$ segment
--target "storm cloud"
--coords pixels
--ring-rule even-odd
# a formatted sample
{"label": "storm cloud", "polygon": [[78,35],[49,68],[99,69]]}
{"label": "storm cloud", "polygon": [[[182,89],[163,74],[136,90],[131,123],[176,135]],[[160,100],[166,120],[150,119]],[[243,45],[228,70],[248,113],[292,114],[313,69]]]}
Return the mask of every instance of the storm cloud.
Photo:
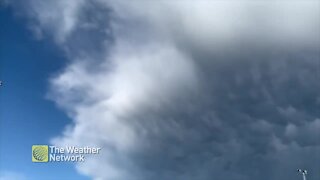
{"label": "storm cloud", "polygon": [[296,168],[308,169],[310,179],[320,179],[320,135],[320,61],[319,57],[320,41],[320,1],[143,1],[115,1],[111,0],[71,1],[45,1],[32,0],[25,2],[13,1],[9,4],[27,14],[33,26],[46,35],[51,37],[65,51],[71,63],[59,74],[50,80],[51,88],[49,95],[73,120],[63,133],[51,141],[56,145],[101,146],[103,150],[99,156],[91,157],[84,163],[77,164],[78,171],[95,179],[134,180],[166,179],[171,180],[187,179],[204,180],[210,179],[227,180],[257,180],[298,179]]}

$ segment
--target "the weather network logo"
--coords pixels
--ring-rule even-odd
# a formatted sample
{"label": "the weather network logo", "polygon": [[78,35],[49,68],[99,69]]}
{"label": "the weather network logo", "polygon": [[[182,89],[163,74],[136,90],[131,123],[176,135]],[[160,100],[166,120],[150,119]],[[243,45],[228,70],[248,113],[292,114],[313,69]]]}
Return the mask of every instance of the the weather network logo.
{"label": "the weather network logo", "polygon": [[95,155],[99,154],[101,149],[100,147],[95,147],[83,146],[85,147],[69,146],[61,147],[50,145],[33,145],[32,148],[32,162],[84,162],[86,158],[86,156]]}
{"label": "the weather network logo", "polygon": [[33,145],[32,148],[32,162],[48,162],[48,146],[46,145]]}

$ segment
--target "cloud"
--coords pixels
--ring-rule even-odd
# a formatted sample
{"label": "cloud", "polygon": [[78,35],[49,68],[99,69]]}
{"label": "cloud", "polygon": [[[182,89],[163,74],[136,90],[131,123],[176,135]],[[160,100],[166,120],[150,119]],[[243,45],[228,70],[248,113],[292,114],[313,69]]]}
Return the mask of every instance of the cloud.
{"label": "cloud", "polygon": [[15,172],[9,171],[1,171],[0,174],[0,180],[25,180],[27,179],[23,174]]}
{"label": "cloud", "polygon": [[259,179],[263,180],[296,178],[295,168],[306,168],[311,172],[309,177],[315,179],[320,178],[317,168],[319,164],[319,94],[319,13],[320,7],[318,1],[296,2],[278,1],[243,1],[239,2],[229,1],[119,1],[105,0],[72,2],[53,1],[45,2],[32,0],[28,3],[31,13],[30,17],[46,32],[53,36],[70,57],[71,63],[58,75],[52,78],[50,97],[72,117],[73,122],[62,135],[53,139],[53,143],[58,145],[101,146],[103,150],[99,157],[90,157],[87,162],[76,165],[79,171],[96,179],[128,179],[132,180],[155,179],[207,179],[236,180]]}

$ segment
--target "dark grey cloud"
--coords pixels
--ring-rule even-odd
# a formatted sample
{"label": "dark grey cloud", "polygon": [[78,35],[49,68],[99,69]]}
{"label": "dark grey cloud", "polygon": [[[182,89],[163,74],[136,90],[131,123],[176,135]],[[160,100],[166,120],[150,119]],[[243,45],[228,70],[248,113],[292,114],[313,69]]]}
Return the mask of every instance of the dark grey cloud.
{"label": "dark grey cloud", "polygon": [[[137,152],[128,154],[129,160],[135,164],[133,170],[138,178],[153,179],[259,179],[267,180],[272,179],[294,179],[298,177],[295,171],[296,167],[305,167],[311,172],[310,179],[317,179],[320,175],[318,171],[320,159],[319,154],[319,123],[319,91],[319,60],[316,52],[312,53],[299,52],[294,54],[278,53],[268,57],[259,55],[238,57],[233,60],[227,59],[215,64],[211,67],[207,66],[200,68],[202,74],[200,89],[197,93],[181,93],[186,94],[182,99],[172,99],[166,103],[161,105],[161,110],[144,108],[140,110],[138,115],[128,117],[128,122],[133,120],[138,132],[148,132],[142,135],[142,143],[138,148]],[[123,161],[125,167],[127,161]]]}
{"label": "dark grey cloud", "polygon": [[268,2],[232,2],[152,1],[82,1],[78,2],[50,1],[54,7],[62,12],[46,11],[46,3],[32,0],[29,5],[40,28],[52,35],[73,61],[64,71],[51,80],[52,88],[51,96],[54,101],[65,109],[74,120],[74,125],[66,129],[63,135],[54,139],[53,143],[60,145],[93,145],[102,147],[103,151],[99,157],[93,157],[78,165],[79,172],[97,179],[130,179],[134,180],[165,179],[186,179],[205,180],[209,179],[230,180],[257,180],[298,179],[297,168],[309,169],[308,179],[319,179],[320,155],[320,116],[320,106],[319,13],[319,1],[295,2],[272,1]]}

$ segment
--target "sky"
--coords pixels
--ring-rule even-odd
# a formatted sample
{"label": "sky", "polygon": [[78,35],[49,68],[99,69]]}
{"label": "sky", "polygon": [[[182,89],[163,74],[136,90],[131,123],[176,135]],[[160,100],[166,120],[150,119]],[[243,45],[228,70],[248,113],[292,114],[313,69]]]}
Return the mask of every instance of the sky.
{"label": "sky", "polygon": [[[135,0],[131,1],[101,0],[26,0],[5,0],[1,5],[0,78],[4,84],[0,89],[1,146],[0,151],[0,179],[84,179],[107,180],[182,180],[186,179],[203,180],[215,179],[222,180],[290,180],[302,178],[296,170],[300,168],[308,170],[308,180],[320,178],[320,24],[320,2],[315,0],[303,1],[285,1],[281,0],[261,1],[178,1],[157,1]],[[32,163],[30,157],[32,144],[51,144],[59,146],[95,146],[103,148],[99,156],[91,156],[83,163]]]}
{"label": "sky", "polygon": [[78,174],[72,164],[39,164],[31,162],[31,146],[34,144],[49,144],[51,138],[63,130],[65,125],[69,123],[70,119],[51,102],[47,100],[46,93],[48,86],[47,79],[66,64],[66,59],[60,50],[55,47],[50,41],[40,41],[35,39],[28,28],[24,18],[16,16],[11,8],[2,8],[0,11],[0,21],[2,25],[0,29],[0,34],[1,40],[0,47],[0,56],[1,60],[0,67],[1,79],[3,83],[0,94],[0,114],[1,120],[0,131],[1,137],[0,144],[0,180],[41,179],[89,179]]}

